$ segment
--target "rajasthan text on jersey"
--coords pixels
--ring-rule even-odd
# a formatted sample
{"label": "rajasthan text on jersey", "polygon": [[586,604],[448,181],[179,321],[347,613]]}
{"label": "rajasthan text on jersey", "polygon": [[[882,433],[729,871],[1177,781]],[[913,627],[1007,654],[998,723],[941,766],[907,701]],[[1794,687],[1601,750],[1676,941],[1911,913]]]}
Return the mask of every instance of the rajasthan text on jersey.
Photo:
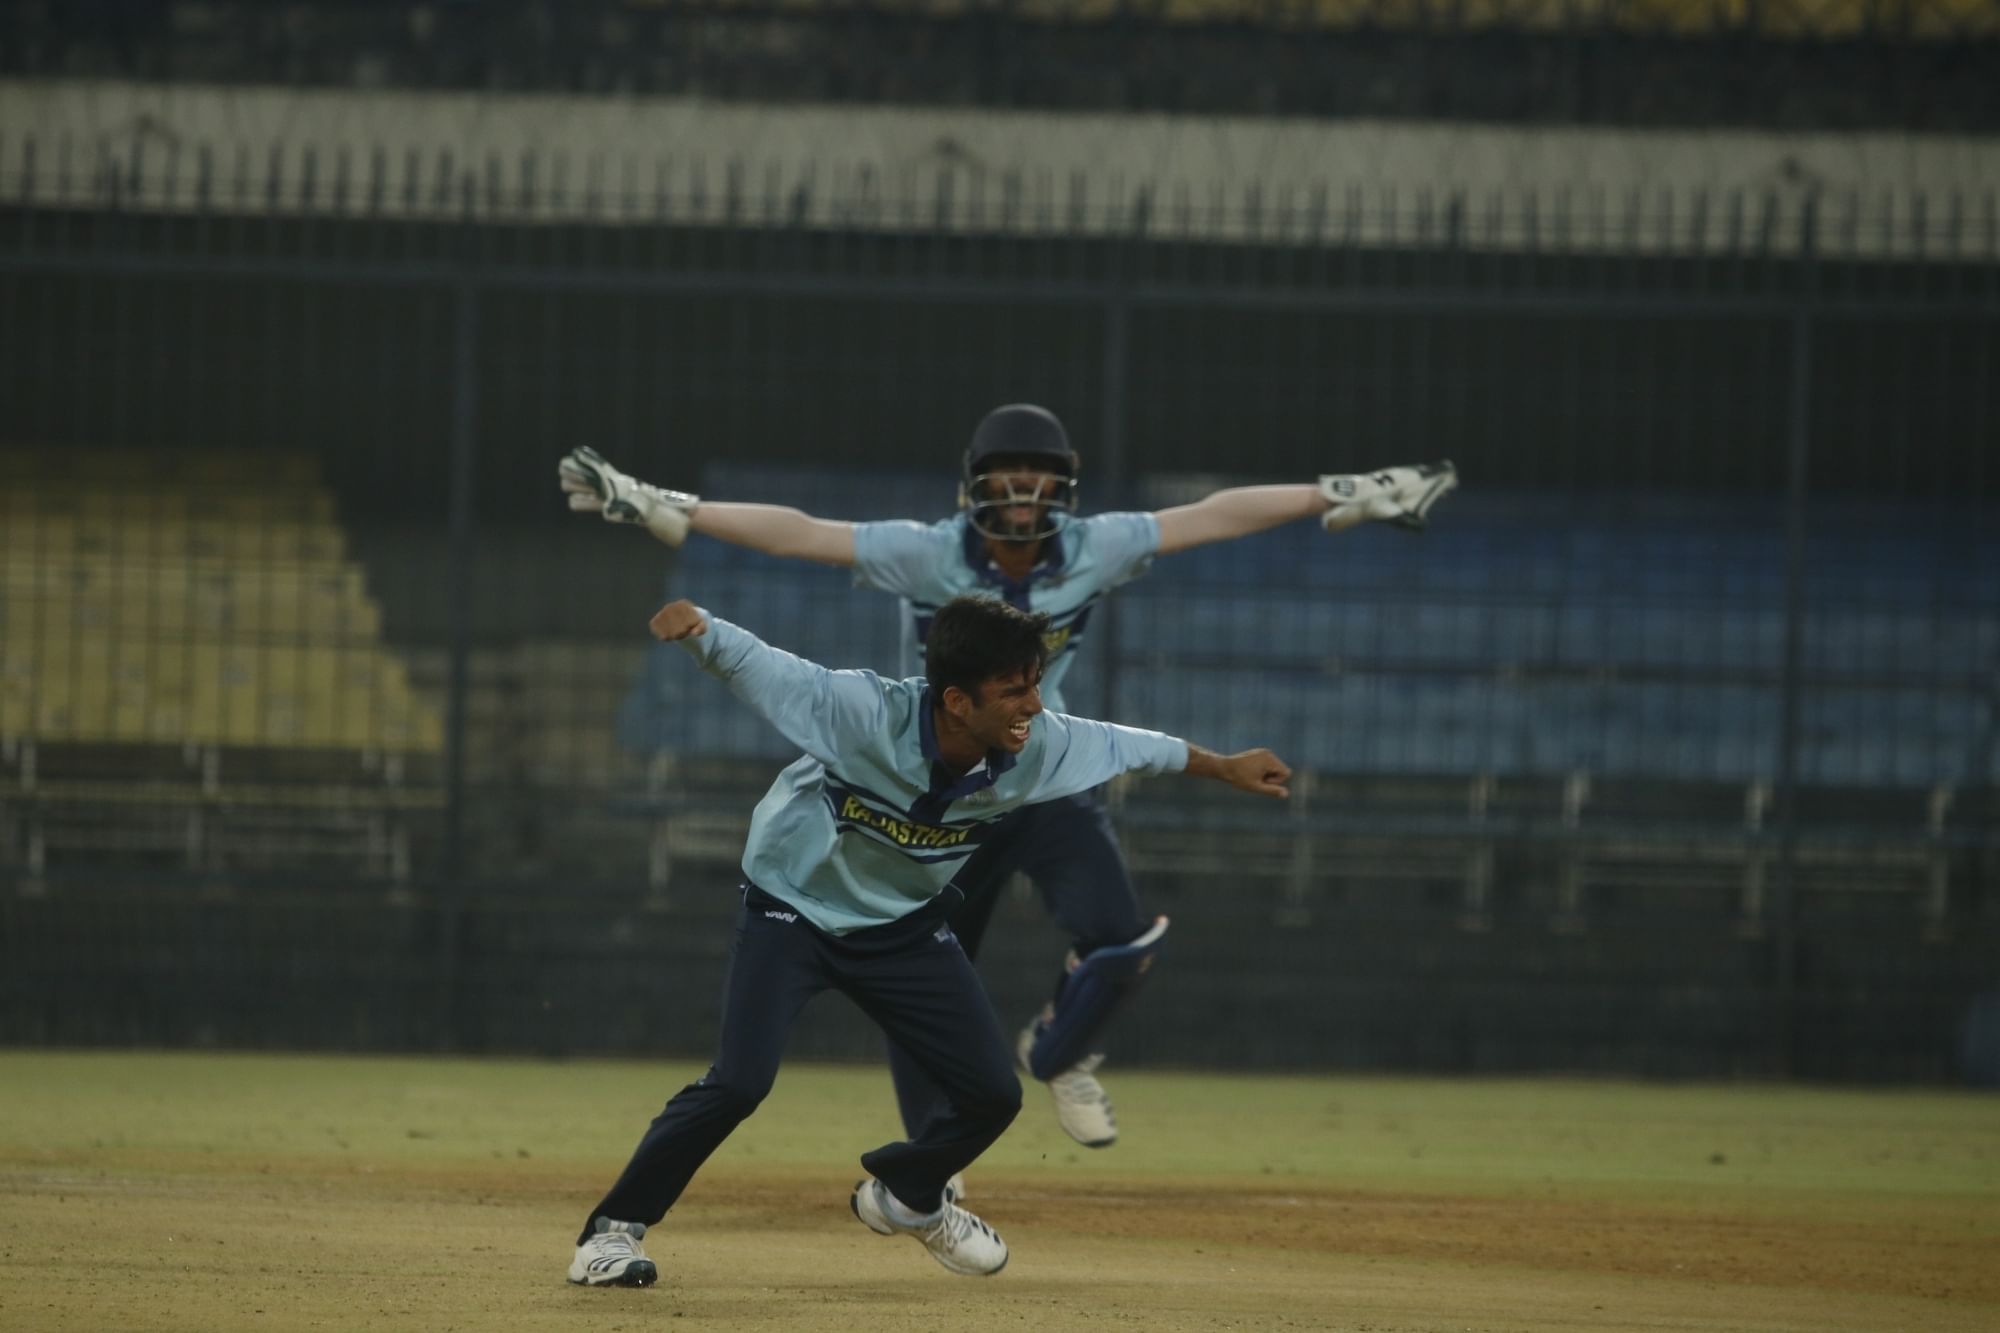
{"label": "rajasthan text on jersey", "polygon": [[951,828],[912,822],[869,808],[851,794],[846,796],[840,807],[839,817],[842,822],[864,826],[884,835],[900,845],[928,848],[949,848],[965,842],[973,830],[969,827]]}

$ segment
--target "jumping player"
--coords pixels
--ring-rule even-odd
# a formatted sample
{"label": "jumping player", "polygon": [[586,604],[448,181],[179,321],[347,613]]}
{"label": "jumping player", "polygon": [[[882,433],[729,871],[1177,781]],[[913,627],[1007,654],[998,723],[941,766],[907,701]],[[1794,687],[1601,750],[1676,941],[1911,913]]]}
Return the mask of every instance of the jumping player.
{"label": "jumping player", "polygon": [[[1316,483],[1231,488],[1165,511],[1076,515],[1080,461],[1057,417],[1041,407],[1019,404],[1000,407],[981,420],[962,459],[959,514],[936,523],[830,521],[781,506],[714,502],[647,484],[620,471],[591,449],[575,449],[558,469],[571,508],[646,528],[667,545],[679,546],[690,530],[770,554],[854,568],[856,582],[903,598],[906,662],[918,659],[938,608],[956,595],[978,593],[1050,615],[1049,663],[1043,689],[1050,708],[1062,711],[1061,682],[1101,597],[1148,570],[1153,557],[1252,534],[1292,520],[1315,517],[1332,533],[1374,518],[1421,530],[1432,505],[1458,483],[1450,462],[1320,477]],[[987,841],[957,881],[967,900],[951,923],[969,956],[975,956],[1001,886],[1014,871],[1025,872],[1073,944],[1050,1005],[1018,1036],[1020,1067],[1048,1084],[1061,1127],[1083,1145],[1103,1148],[1118,1137],[1112,1105],[1095,1073],[1103,1058],[1098,1037],[1117,1009],[1144,979],[1162,944],[1168,921],[1144,918],[1100,798],[1083,792],[1023,810]],[[905,1126],[914,1134],[937,1097],[904,1052],[891,1048],[891,1063]]]}
{"label": "jumping player", "polygon": [[859,1220],[880,1235],[913,1235],[950,1272],[995,1274],[1008,1262],[1007,1246],[993,1229],[945,1194],[945,1184],[997,1139],[1020,1110],[1021,1090],[1000,1020],[947,921],[961,900],[954,878],[1015,811],[1091,789],[1123,772],[1184,772],[1282,800],[1291,770],[1267,749],[1220,756],[1171,736],[1043,711],[1047,619],[983,597],[961,597],[935,611],[925,676],[890,682],[866,671],[833,671],[786,653],[682,599],[660,610],[650,624],[659,639],[678,642],[805,753],[776,778],[754,813],[742,864],[745,875],[715,1062],[667,1103],[580,1234],[568,1277],[578,1285],[648,1286],[658,1273],[638,1244],[678,1199],[694,1173],[772,1088],[786,1037],[805,1001],[823,990],[840,989],[867,1013],[942,1097],[916,1132],[866,1154],[849,1204]]}

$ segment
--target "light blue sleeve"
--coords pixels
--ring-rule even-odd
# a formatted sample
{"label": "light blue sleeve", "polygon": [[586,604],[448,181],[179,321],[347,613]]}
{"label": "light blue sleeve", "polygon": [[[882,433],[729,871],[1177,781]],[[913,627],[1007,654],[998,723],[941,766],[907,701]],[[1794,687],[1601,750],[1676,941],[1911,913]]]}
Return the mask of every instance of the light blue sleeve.
{"label": "light blue sleeve", "polygon": [[1040,732],[1044,751],[1044,762],[1028,801],[1050,800],[1091,789],[1125,772],[1156,774],[1185,770],[1188,759],[1187,742],[1167,734],[1046,711],[1035,719],[1033,726]]}
{"label": "light blue sleeve", "polygon": [[875,673],[862,670],[832,670],[766,644],[754,634],[702,610],[709,627],[704,635],[679,640],[707,673],[724,681],[732,692],[772,723],[785,738],[822,763],[834,765],[841,750],[880,736],[888,723],[884,685]]}
{"label": "light blue sleeve", "polygon": [[1116,512],[1091,516],[1081,521],[1088,534],[1088,552],[1098,588],[1106,590],[1120,586],[1146,574],[1159,550],[1160,534],[1157,516],[1147,512]]}
{"label": "light blue sleeve", "polygon": [[943,587],[938,574],[956,557],[957,536],[951,524],[925,524],[908,520],[861,522],[854,527],[854,576],[855,584],[934,604],[950,599],[951,590]]}

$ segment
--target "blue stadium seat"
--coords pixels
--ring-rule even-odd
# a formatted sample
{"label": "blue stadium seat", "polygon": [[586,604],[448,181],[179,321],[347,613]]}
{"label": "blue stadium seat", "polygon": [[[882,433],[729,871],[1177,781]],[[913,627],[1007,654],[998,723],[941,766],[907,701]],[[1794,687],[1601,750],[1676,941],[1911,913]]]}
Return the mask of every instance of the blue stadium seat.
{"label": "blue stadium seat", "polygon": [[[1103,711],[1107,652],[1117,649],[1115,719],[1186,735],[1222,749],[1270,743],[1296,764],[1341,771],[1561,774],[1580,767],[1609,774],[1736,782],[1772,777],[1777,764],[1786,598],[1783,514],[1768,498],[1607,497],[1580,516],[1569,501],[1465,492],[1451,500],[1449,518],[1419,539],[1375,525],[1332,538],[1303,523],[1167,558],[1119,596],[1064,682],[1070,708],[1089,715]],[[1993,780],[2000,723],[1986,697],[2000,661],[2000,537],[1971,509],[1819,503],[1808,562],[1803,776],[1815,782],[1916,784]],[[895,672],[897,609],[888,598],[853,590],[849,576],[696,539],[683,550],[675,587],[814,660]],[[699,479],[705,495],[793,505],[825,516],[936,518],[950,511],[950,475],[713,465]],[[784,759],[786,744],[706,679],[665,658],[628,701],[626,740]]]}

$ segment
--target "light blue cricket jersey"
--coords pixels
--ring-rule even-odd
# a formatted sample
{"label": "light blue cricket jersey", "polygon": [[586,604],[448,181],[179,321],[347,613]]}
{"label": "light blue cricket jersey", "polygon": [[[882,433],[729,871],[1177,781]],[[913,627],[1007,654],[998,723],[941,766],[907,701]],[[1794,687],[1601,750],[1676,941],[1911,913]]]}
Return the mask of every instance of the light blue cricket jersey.
{"label": "light blue cricket jersey", "polygon": [[828,669],[770,646],[749,632],[706,613],[708,633],[680,641],[702,665],[806,752],[779,775],[755,810],[742,865],[745,877],[767,893],[790,904],[819,929],[836,935],[900,919],[936,897],[980,845],[996,819],[1022,806],[1086,791],[1124,772],[1164,773],[1186,768],[1187,743],[1164,734],[1046,712],[1034,719],[1028,742],[1018,755],[996,750],[969,773],[955,776],[940,763],[929,688],[924,679],[885,680],[870,671]]}
{"label": "light blue cricket jersey", "polygon": [[858,584],[895,594],[905,600],[902,670],[912,672],[922,669],[922,646],[937,610],[957,595],[984,593],[1025,610],[1050,614],[1048,662],[1040,689],[1047,708],[1060,712],[1065,706],[1059,686],[1084,635],[1093,607],[1106,593],[1146,573],[1159,547],[1159,524],[1152,513],[1126,512],[1076,518],[1060,514],[1054,535],[1043,542],[1040,561],[1023,581],[1011,580],[988,559],[983,539],[964,513],[930,525],[907,520],[860,523],[855,528],[855,579]]}

